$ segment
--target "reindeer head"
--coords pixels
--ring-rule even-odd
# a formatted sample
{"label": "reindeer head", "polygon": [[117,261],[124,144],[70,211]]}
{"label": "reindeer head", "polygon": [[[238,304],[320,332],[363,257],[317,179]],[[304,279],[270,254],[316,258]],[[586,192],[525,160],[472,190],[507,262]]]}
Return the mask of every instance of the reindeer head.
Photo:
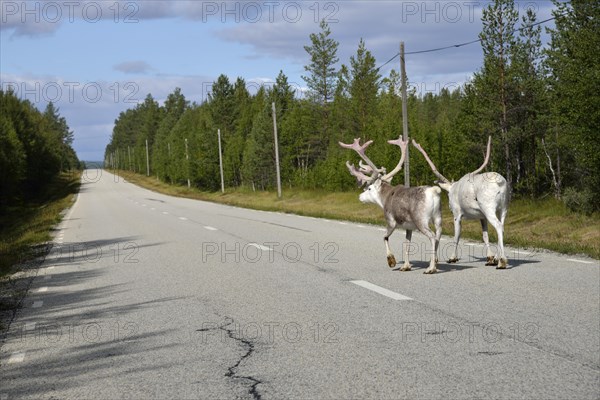
{"label": "reindeer head", "polygon": [[383,207],[380,192],[381,188],[384,183],[389,184],[394,176],[401,170],[404,162],[406,149],[408,142],[404,141],[400,138],[388,141],[389,144],[399,145],[401,152],[401,157],[399,163],[391,172],[386,174],[386,170],[384,167],[378,168],[375,165],[365,154],[365,149],[374,141],[370,140],[360,146],[360,138],[356,138],[352,144],[338,143],[344,148],[355,150],[366,163],[365,165],[360,160],[358,169],[348,161],[345,163],[351,175],[356,177],[358,182],[361,187],[365,187],[364,192],[359,196],[359,200],[364,203],[374,203]]}

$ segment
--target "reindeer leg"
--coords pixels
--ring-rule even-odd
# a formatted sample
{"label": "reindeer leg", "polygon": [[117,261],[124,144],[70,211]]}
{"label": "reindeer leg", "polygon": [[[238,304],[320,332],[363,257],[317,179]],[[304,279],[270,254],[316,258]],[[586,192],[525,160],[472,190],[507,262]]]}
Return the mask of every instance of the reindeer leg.
{"label": "reindeer leg", "polygon": [[489,243],[488,226],[488,224],[487,219],[481,219],[480,222],[481,222],[482,230],[483,241],[486,249],[487,260],[485,265],[488,266],[493,265],[497,265],[498,263],[494,255],[491,251]]}
{"label": "reindeer leg", "polygon": [[388,266],[391,268],[395,267],[397,263],[395,258],[390,249],[389,244],[389,238],[394,231],[396,227],[396,223],[392,218],[391,222],[388,218],[388,223],[386,236],[384,237],[384,241],[386,248]]}
{"label": "reindeer leg", "polygon": [[400,269],[400,271],[410,271],[412,267],[412,266],[409,261],[409,252],[410,244],[412,236],[412,231],[410,230],[406,230],[406,240],[403,244],[404,248],[404,264]]}
{"label": "reindeer leg", "polygon": [[502,213],[500,219],[500,232],[498,232],[498,244],[500,248],[500,262],[498,268],[499,269],[504,269],[508,266],[508,261],[505,255],[503,241],[503,229],[506,216],[507,212],[507,209],[505,208]]}
{"label": "reindeer leg", "polygon": [[438,262],[438,257],[439,245],[442,233],[442,225],[441,212],[439,216],[434,217],[435,235],[435,259],[436,265]]}
{"label": "reindeer leg", "polygon": [[458,245],[459,243],[461,231],[461,220],[462,216],[461,215],[457,215],[454,219],[454,224],[455,234],[454,238],[455,246],[452,256],[450,258],[447,262],[450,263],[455,263],[459,261],[459,259],[457,256]]}
{"label": "reindeer leg", "polygon": [[433,274],[437,272],[437,267],[436,269],[437,261],[436,252],[435,248],[437,247],[437,243],[436,238],[433,233],[429,230],[427,231],[426,232],[426,236],[430,239],[433,251],[432,256],[431,254],[430,264],[428,268],[424,271],[424,274]]}
{"label": "reindeer leg", "polygon": [[507,269],[508,261],[506,257],[504,252],[503,239],[503,224],[504,216],[502,216],[502,221],[498,220],[495,215],[490,219],[490,222],[494,227],[497,233],[498,239],[499,255],[494,258],[495,265],[497,265],[496,269]]}

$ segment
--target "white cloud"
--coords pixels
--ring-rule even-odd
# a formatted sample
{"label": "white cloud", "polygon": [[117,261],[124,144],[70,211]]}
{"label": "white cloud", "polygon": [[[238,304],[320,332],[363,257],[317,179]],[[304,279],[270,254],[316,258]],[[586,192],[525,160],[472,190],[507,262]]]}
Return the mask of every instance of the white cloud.
{"label": "white cloud", "polygon": [[153,69],[149,64],[144,61],[138,61],[128,61],[117,64],[113,67],[115,70],[129,74],[145,74]]}

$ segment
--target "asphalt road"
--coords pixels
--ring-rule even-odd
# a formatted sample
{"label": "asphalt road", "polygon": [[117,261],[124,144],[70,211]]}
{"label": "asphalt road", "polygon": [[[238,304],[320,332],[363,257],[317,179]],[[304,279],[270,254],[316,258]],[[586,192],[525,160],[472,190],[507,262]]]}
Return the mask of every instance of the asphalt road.
{"label": "asphalt road", "polygon": [[[429,259],[423,235],[414,233],[413,270],[405,273],[388,269],[381,227],[249,210],[166,196],[142,189],[104,171],[87,171],[79,197],[57,230],[54,247],[38,273],[0,352],[0,400],[23,398],[98,399],[328,398],[453,399],[596,399],[600,397],[600,267],[597,260],[509,248],[509,270],[486,267],[480,243],[462,243],[459,264],[440,263],[437,275],[423,275]],[[390,241],[400,262],[403,232],[396,232]],[[442,239],[442,259],[451,254],[451,237]]]}

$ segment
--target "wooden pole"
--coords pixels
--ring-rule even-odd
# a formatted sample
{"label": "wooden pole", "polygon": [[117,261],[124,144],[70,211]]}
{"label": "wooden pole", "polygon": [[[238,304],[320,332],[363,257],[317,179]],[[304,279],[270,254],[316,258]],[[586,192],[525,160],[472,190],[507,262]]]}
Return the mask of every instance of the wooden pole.
{"label": "wooden pole", "polygon": [[146,138],[145,142],[146,148],[146,152],[147,170],[147,176],[150,176],[150,171],[149,156],[148,141]]}
{"label": "wooden pole", "polygon": [[274,129],[274,136],[275,158],[276,168],[277,190],[278,198],[282,197],[281,183],[280,170],[280,166],[278,146],[278,137],[276,117],[276,111],[275,102],[272,102],[273,125]]}
{"label": "wooden pole", "polygon": [[[402,97],[402,110],[403,132],[403,140],[407,141],[409,136],[408,129],[407,102],[407,84],[408,84],[405,67],[405,59],[404,42],[400,42],[400,55],[401,77],[402,83],[401,87]],[[409,157],[409,146],[407,146],[405,159],[404,172],[405,187],[410,187]]]}
{"label": "wooden pole", "polygon": [[224,192],[224,183],[223,166],[222,157],[221,138],[220,129],[218,129],[218,139],[219,159],[220,174],[221,180],[221,190],[223,194]]}
{"label": "wooden pole", "polygon": [[[189,139],[185,138],[185,154],[186,158],[187,182],[188,189],[191,188],[190,175],[189,161],[188,144],[188,140]],[[169,145],[169,151],[170,149],[170,143]]]}

